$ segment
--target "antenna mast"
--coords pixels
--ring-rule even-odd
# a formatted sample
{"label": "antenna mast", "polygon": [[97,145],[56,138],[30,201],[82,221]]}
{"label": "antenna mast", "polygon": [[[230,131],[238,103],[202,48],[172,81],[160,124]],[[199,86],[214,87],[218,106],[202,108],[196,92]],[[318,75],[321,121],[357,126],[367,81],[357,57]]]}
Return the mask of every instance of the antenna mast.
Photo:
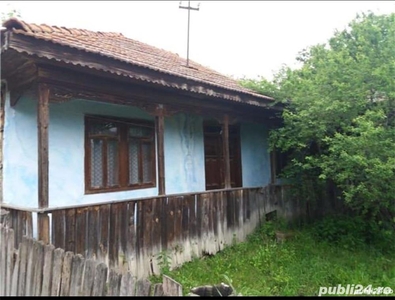
{"label": "antenna mast", "polygon": [[190,22],[190,11],[193,10],[199,10],[200,3],[199,3],[197,8],[191,7],[190,5],[190,1],[188,1],[188,6],[183,6],[181,5],[182,1],[180,1],[179,8],[183,9],[187,9],[188,11],[188,21],[187,38],[187,61],[186,66],[189,67],[189,40]]}

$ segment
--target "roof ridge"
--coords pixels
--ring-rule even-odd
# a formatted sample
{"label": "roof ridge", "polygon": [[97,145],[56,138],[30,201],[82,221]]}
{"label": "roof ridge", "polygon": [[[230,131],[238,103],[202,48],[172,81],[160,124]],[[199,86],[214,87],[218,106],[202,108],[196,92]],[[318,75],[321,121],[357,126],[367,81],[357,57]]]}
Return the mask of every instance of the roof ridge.
{"label": "roof ridge", "polygon": [[74,28],[70,28],[63,26],[58,26],[54,25],[29,23],[20,19],[16,17],[12,17],[3,22],[2,26],[8,29],[17,29],[22,30],[29,33],[44,33],[46,34],[56,32],[60,32],[64,34],[73,35],[103,35],[115,37],[124,37],[123,33],[115,32],[110,32],[96,31],[84,29]]}

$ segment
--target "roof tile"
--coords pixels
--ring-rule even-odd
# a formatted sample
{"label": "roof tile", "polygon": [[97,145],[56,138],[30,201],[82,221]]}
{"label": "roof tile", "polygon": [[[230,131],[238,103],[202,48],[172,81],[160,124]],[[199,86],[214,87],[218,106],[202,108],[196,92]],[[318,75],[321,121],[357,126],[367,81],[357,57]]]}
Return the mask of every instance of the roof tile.
{"label": "roof tile", "polygon": [[252,95],[256,97],[272,100],[272,98],[261,95],[241,86],[238,81],[217,72],[209,68],[203,66],[193,61],[189,60],[189,67],[186,66],[186,60],[177,54],[154,47],[136,40],[131,39],[124,36],[120,33],[106,32],[96,32],[83,29],[68,28],[55,26],[31,24],[15,18],[11,18],[2,24],[8,29],[12,29],[15,34],[19,34],[31,36],[35,38],[53,42],[54,43],[105,56],[130,64],[138,65],[158,71],[200,82],[235,91]]}

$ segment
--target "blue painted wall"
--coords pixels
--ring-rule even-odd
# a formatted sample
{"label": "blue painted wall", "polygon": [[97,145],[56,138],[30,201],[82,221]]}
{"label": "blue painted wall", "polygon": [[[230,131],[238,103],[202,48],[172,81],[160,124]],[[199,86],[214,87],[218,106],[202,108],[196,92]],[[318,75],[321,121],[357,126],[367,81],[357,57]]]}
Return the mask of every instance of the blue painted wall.
{"label": "blue painted wall", "polygon": [[[49,145],[49,207],[80,204],[154,196],[158,194],[157,187],[138,190],[84,195],[84,114],[93,114],[152,120],[154,119],[144,111],[134,107],[116,105],[80,100],[75,100],[65,103],[50,103]],[[28,207],[37,207],[37,186],[38,182],[37,163],[37,132],[36,101],[28,97],[22,97],[14,108],[9,106],[9,95],[7,95],[5,108],[3,184],[3,197],[5,202]],[[165,118],[164,148],[165,152],[165,181],[167,194],[205,191],[204,148],[202,117],[186,114],[178,114],[173,116]],[[267,150],[267,131],[264,126],[258,126],[254,124],[243,124],[241,128],[241,142],[243,187],[266,185],[270,179],[269,156]]]}
{"label": "blue painted wall", "polygon": [[265,125],[259,124],[245,123],[241,125],[241,149],[242,171],[243,187],[253,187],[264,186],[270,183],[270,154],[268,150],[268,131]]}
{"label": "blue painted wall", "polygon": [[203,129],[202,118],[197,116],[186,114],[179,114],[165,119],[165,132],[164,136],[165,144],[165,177],[166,193],[170,194],[203,191],[205,190],[204,148]]}

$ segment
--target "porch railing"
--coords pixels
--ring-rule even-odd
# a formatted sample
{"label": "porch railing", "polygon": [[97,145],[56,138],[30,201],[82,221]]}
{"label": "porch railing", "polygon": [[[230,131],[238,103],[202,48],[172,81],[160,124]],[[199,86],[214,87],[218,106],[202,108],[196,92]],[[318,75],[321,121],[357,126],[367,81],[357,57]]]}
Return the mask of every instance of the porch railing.
{"label": "porch railing", "polygon": [[49,215],[51,228],[50,243],[57,247],[80,254],[88,258],[94,258],[104,262],[112,268],[130,271],[140,278],[160,273],[160,266],[168,260],[172,269],[193,258],[208,254],[213,254],[236,241],[242,241],[263,221],[266,214],[274,210],[279,209],[284,197],[282,189],[274,186],[268,186],[264,188],[241,188],[184,194],[160,196],[149,198],[56,208],[40,209],[24,211],[3,205],[11,214],[11,227],[22,235],[17,238],[20,242],[23,234],[32,235],[31,214],[35,212]]}

